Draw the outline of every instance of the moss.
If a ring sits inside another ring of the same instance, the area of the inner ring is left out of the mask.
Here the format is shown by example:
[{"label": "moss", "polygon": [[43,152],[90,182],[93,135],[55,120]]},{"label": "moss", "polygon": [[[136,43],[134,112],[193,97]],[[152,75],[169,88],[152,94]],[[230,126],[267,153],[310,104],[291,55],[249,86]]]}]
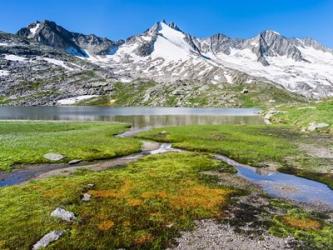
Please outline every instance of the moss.
[{"label": "moss", "polygon": [[283,216],[275,216],[272,222],[272,224],[269,230],[271,234],[281,237],[293,236],[293,237],[304,242],[304,249],[331,249],[333,245],[333,225],[325,223],[318,218],[313,217],[308,213],[299,209],[289,209],[289,212]]},{"label": "moss", "polygon": [[[200,172],[220,169],[220,162],[206,156],[190,153],[168,153],[170,154],[148,156],[126,167],[97,173],[85,172],[67,177],[60,177],[31,182],[32,183],[0,189],[0,209],[2,214],[0,218],[0,241],[3,246],[13,249],[27,249],[49,231],[66,229],[65,235],[47,248],[52,249],[104,249],[131,248],[158,249],[165,248],[174,237],[182,230],[187,230],[193,227],[195,219],[216,218],[223,214],[223,207],[228,204],[230,196],[235,192],[231,189],[219,186],[215,181],[200,180]],[[51,211],[59,206],[74,212],[79,219],[71,224],[54,219],[50,215]],[[80,196],[87,191],[86,187],[89,182],[97,185],[88,192],[93,196],[89,202],[80,202]]]}]

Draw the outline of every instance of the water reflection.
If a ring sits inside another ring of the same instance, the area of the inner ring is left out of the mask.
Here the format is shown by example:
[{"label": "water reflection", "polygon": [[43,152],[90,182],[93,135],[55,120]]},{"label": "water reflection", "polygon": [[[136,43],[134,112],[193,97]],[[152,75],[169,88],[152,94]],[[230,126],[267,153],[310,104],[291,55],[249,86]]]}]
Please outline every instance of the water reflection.
[{"label": "water reflection", "polygon": [[258,117],[258,109],[241,109],[233,108],[229,109],[219,108],[159,108],[137,107],[116,108],[104,107],[0,107],[0,119],[18,119],[41,120],[69,120],[92,121],[106,121],[123,122],[131,124],[135,128],[151,127],[172,126],[198,124],[196,125],[215,124],[262,124],[262,119]]}]

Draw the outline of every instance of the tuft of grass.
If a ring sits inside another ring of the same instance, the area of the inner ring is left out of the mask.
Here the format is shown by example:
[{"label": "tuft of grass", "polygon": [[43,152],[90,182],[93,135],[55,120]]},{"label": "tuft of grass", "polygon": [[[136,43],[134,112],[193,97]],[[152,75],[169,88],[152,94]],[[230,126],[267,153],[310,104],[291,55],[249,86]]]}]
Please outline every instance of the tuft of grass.
[{"label": "tuft of grass", "polygon": [[45,163],[50,162],[42,156],[47,153],[60,153],[65,157],[63,161],[68,161],[74,159],[88,160],[110,158],[130,154],[140,150],[140,142],[134,139],[124,138],[115,138],[114,135],[125,131],[128,126],[123,124],[114,124],[103,122],[37,122],[10,121],[6,122],[0,122],[0,170],[4,170],[9,171],[14,164],[24,164]]},{"label": "tuft of grass", "polygon": [[[0,189],[0,228],[1,232],[0,239],[2,246],[12,249],[28,249],[45,234],[52,230],[66,230],[65,235],[50,245],[47,249],[107,249],[128,248],[159,249],[167,247],[171,239],[178,235],[181,230],[187,230],[193,228],[195,219],[216,218],[223,214],[223,207],[227,205],[230,197],[235,193],[232,189],[217,185],[214,181],[202,180],[199,172],[220,169],[221,163],[207,156],[191,153],[168,153],[168,154],[148,156],[126,167],[100,172],[83,172],[67,177],[59,177],[36,181],[24,185],[8,187]],[[57,207],[62,207],[75,213],[78,219],[72,223],[66,223],[50,217],[50,212]],[[80,195],[88,191],[92,197],[89,202],[80,202]],[[87,190],[87,183],[94,183],[95,187],[91,191]]]}]

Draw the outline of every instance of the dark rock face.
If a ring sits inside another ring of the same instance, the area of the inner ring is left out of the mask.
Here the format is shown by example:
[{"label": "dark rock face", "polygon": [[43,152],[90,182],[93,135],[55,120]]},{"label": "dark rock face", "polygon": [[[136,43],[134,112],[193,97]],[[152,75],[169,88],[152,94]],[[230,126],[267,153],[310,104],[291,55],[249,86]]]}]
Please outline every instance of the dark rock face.
[{"label": "dark rock face", "polygon": [[[31,24],[27,27],[19,30],[16,35],[30,39],[31,39],[42,44],[50,46],[57,49],[61,49],[66,50],[71,49],[72,54],[76,54],[81,56],[85,56],[85,52],[81,50],[79,46],[74,43],[73,38],[73,34],[62,27],[57,25],[55,22],[50,21],[46,21],[42,22],[38,22]],[[31,30],[36,29],[34,32]]]},{"label": "dark rock face", "polygon": [[154,36],[150,42],[148,42],[142,43],[142,44],[138,46],[138,47],[135,51],[135,53],[139,56],[149,56],[154,50],[154,44],[156,40],[156,35],[155,38]]},{"label": "dark rock face", "polygon": [[296,61],[307,61],[303,57],[299,49],[294,45],[293,41],[286,38],[275,32],[271,31],[265,31],[260,34],[259,39],[259,46],[252,50],[258,55],[258,61],[262,62],[264,65],[268,62],[262,57],[273,57],[278,55],[281,56],[286,56],[295,60]]},{"label": "dark rock face", "polygon": [[46,21],[33,23],[24,28],[20,29],[17,33],[18,36],[29,39],[54,48],[59,49],[65,50],[66,52],[76,56],[87,57],[85,50],[94,55],[104,55],[110,52],[115,50],[123,41],[114,42],[106,38],[102,38],[95,35],[86,35],[78,33],[71,32],[58,25],[54,22],[45,20]]},{"label": "dark rock face", "polygon": [[224,35],[224,34],[219,33],[215,35],[214,34],[211,38],[210,36],[210,48],[213,53],[217,53],[222,52],[225,54],[229,55],[230,53],[230,49],[237,46],[237,42],[234,40]]}]

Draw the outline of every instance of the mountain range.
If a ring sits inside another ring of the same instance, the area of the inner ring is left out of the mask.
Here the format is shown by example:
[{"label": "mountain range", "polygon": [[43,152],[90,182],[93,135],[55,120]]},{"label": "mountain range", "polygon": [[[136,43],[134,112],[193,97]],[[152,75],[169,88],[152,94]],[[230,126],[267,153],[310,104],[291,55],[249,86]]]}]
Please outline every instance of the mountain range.
[{"label": "mountain range", "polygon": [[[182,82],[219,85],[243,83],[248,85],[262,82],[308,98],[320,98],[333,96],[333,51],[312,39],[288,38],[274,31],[267,30],[250,39],[235,39],[220,33],[204,38],[196,37],[184,31],[175,24],[164,21],[158,22],[142,33],[123,40],[114,41],[91,34],[87,35],[69,31],[53,22],[47,21],[37,21],[19,30],[16,34],[0,33],[0,94],[14,99],[31,94],[36,89],[23,87],[22,85],[42,81],[41,85],[52,93],[48,100],[81,95],[98,95],[112,89],[112,84],[119,82],[127,83],[140,80],[145,81],[152,80],[162,85]],[[48,102],[38,102],[34,104],[44,104]]]}]

